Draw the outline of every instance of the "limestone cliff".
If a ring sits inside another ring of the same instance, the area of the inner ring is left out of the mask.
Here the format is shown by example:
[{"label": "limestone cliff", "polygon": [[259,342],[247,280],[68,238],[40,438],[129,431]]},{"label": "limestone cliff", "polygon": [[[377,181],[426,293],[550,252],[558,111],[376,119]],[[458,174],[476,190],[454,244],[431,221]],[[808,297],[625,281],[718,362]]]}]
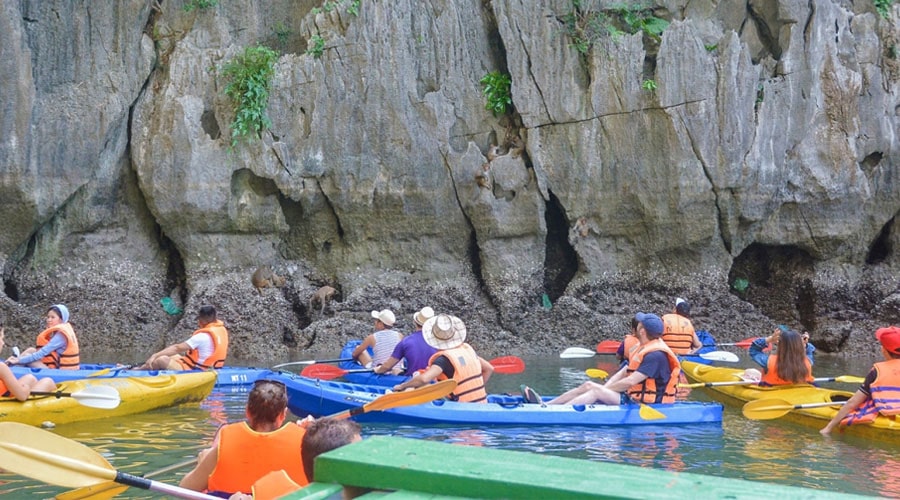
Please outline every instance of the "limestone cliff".
[{"label": "limestone cliff", "polygon": [[[290,356],[293,348],[328,351],[369,331],[368,310],[393,307],[403,319],[425,304],[459,314],[487,352],[545,350],[621,336],[623,320],[638,310],[666,311],[684,294],[694,303],[699,326],[728,341],[766,332],[776,321],[811,331],[821,350],[871,352],[873,326],[900,321],[896,217],[900,203],[898,140],[898,8],[880,15],[871,2],[842,0],[648,1],[623,9],[621,1],[392,1],[219,0],[80,2],[26,0],[2,3],[0,28],[0,206],[4,293],[0,305],[13,343],[27,344],[37,332],[39,315],[52,303],[66,301],[88,349],[116,349],[136,358],[190,333],[199,304],[216,303],[235,334],[235,356],[263,360]],[[267,109],[272,127],[232,148],[230,126],[236,115],[221,68],[246,48],[263,43],[279,52]],[[499,116],[486,109],[480,79],[494,70],[511,77],[512,108]],[[288,278],[286,287],[260,295],[249,280],[257,265],[269,265]],[[311,292],[327,282],[340,291],[333,308],[317,316],[307,304]],[[627,14],[667,23],[659,37]],[[188,313],[168,315],[157,301],[167,295]],[[310,52],[310,39],[324,44]],[[555,306],[542,307],[544,293]]]}]

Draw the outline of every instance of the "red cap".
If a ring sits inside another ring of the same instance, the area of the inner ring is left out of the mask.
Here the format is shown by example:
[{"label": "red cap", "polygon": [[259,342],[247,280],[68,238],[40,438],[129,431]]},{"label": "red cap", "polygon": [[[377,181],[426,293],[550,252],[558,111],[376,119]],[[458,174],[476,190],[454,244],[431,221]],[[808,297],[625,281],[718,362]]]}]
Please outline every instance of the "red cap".
[{"label": "red cap", "polygon": [[895,354],[900,354],[900,328],[894,326],[889,327],[879,328],[875,333],[876,338],[880,341],[884,349]]}]

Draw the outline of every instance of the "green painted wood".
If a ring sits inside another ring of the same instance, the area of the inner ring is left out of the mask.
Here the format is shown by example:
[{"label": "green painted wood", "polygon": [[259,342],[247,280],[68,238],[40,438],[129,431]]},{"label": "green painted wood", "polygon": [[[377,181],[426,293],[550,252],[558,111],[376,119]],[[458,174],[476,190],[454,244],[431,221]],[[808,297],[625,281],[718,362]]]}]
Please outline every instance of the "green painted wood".
[{"label": "green painted wood", "polygon": [[[678,473],[627,465],[596,462],[524,452],[501,450],[385,436],[376,436],[323,454],[316,459],[315,481],[385,490],[401,490],[405,493],[476,498],[644,498],[665,499],[704,498],[753,499],[764,498],[795,499],[864,498],[841,493],[687,473]],[[297,495],[284,498],[305,498]]]},{"label": "green painted wood", "polygon": [[284,499],[323,500],[333,498],[341,499],[343,488],[340,484],[331,484],[319,482],[314,482],[292,494],[280,498]]}]

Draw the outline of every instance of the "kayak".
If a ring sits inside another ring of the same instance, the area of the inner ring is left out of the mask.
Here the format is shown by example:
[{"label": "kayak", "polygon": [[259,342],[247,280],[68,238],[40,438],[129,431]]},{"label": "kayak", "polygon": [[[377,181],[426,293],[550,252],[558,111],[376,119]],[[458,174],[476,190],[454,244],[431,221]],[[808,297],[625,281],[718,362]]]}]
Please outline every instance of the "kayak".
[{"label": "kayak", "polygon": [[[342,376],[346,381],[357,384],[366,385],[372,385],[386,387],[392,387],[406,381],[410,378],[406,376],[384,374],[380,375],[369,372],[351,372]],[[363,342],[360,340],[350,340],[344,346],[341,351],[339,359],[352,359],[353,350]],[[352,360],[338,363],[338,367],[345,370],[358,370],[366,368],[356,361]]]},{"label": "kayak", "polygon": [[[688,402],[648,405],[665,416],[659,419],[646,419],[641,416],[640,405],[563,405],[525,404],[521,396],[505,395],[489,395],[487,403],[461,403],[441,399],[423,404],[362,413],[354,418],[362,422],[413,424],[510,425],[566,425],[589,426],[665,425],[711,423],[721,425],[722,405],[718,403]],[[329,415],[359,407],[385,394],[385,387],[312,379],[285,372],[273,372],[262,376],[283,382],[288,389],[289,409],[297,416],[311,415],[316,416]]]},{"label": "kayak", "polygon": [[[184,374],[198,372],[193,370],[180,371],[176,370],[129,370],[125,367],[117,367],[112,364],[81,364],[79,370],[68,370],[44,368],[34,368],[19,366],[10,367],[17,378],[29,373],[38,378],[48,377],[58,384],[66,381],[90,378],[118,378]],[[268,368],[240,367],[235,366],[227,366],[214,371],[217,375],[215,387],[238,386],[249,385],[256,381],[260,373],[268,370]]]},{"label": "kayak", "polygon": [[0,421],[11,421],[34,425],[40,425],[45,422],[56,424],[63,424],[81,421],[135,414],[185,403],[202,401],[212,392],[217,376],[209,371],[175,375],[164,375],[141,377],[127,377],[72,380],[58,384],[57,390],[66,393],[76,393],[92,386],[108,386],[117,390],[121,400],[118,406],[112,409],[100,409],[81,405],[75,397],[33,396],[24,402],[11,398],[0,398]]},{"label": "kayak", "polygon": [[[800,384],[784,386],[760,386],[753,384],[703,387],[715,399],[728,403],[743,405],[749,402],[764,399],[777,399],[792,405],[820,404],[832,402],[840,403],[849,399],[855,392],[820,387],[810,384]],[[742,369],[708,366],[683,360],[681,364],[683,372],[692,383],[729,382],[739,382]],[[879,415],[873,423],[841,426],[839,431],[847,434],[880,439],[900,440],[900,422],[892,418]],[[837,405],[795,409],[786,413],[781,419],[821,429],[832,419],[841,406]]]}]

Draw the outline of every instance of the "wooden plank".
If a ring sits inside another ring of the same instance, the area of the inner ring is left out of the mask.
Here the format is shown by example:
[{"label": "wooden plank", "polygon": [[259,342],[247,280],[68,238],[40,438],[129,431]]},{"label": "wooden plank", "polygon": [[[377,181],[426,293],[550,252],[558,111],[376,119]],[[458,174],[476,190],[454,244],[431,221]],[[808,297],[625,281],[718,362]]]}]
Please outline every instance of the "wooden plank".
[{"label": "wooden plank", "polygon": [[[644,498],[665,499],[704,498],[755,499],[769,497],[781,500],[794,499],[864,498],[841,493],[687,473],[679,473],[627,465],[588,461],[533,453],[475,447],[385,436],[375,436],[321,455],[316,462],[315,481],[383,490],[398,490],[399,495],[408,494],[417,499],[419,494],[471,498]],[[303,498],[299,492],[284,498],[295,499]]]}]

